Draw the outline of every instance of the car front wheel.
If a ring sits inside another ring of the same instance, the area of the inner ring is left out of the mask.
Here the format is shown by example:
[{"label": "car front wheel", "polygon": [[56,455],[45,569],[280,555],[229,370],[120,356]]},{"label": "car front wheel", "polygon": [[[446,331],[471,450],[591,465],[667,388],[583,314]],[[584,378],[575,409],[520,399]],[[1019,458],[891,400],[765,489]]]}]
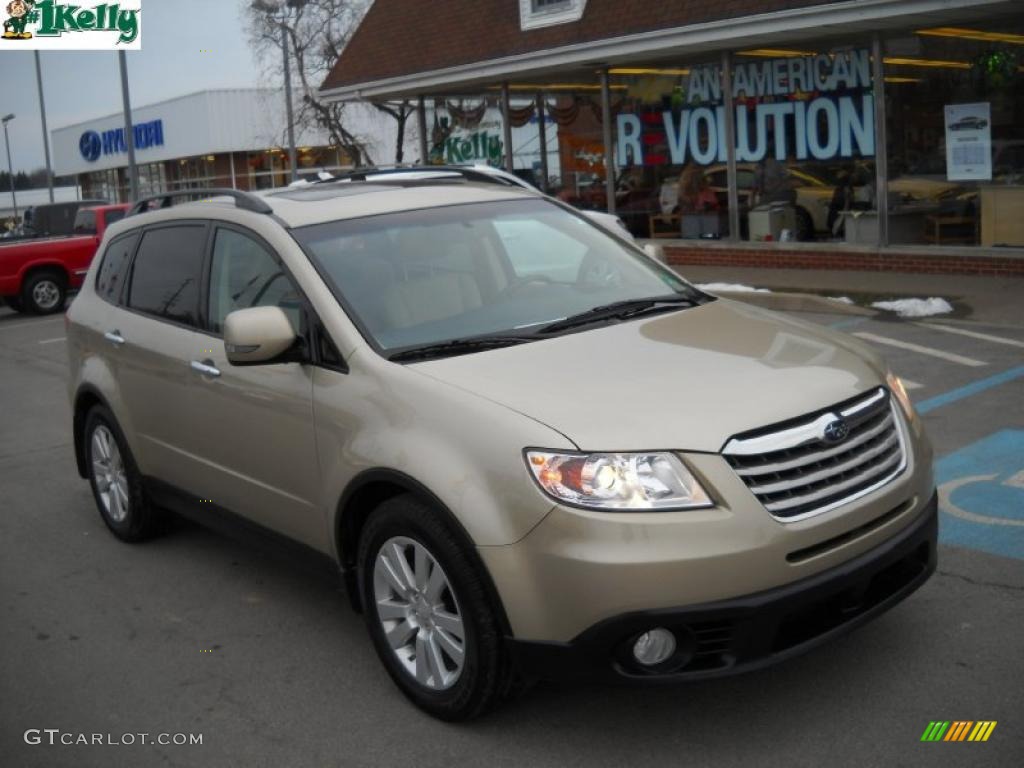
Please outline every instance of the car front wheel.
[{"label": "car front wheel", "polygon": [[395,683],[418,706],[433,716],[450,721],[467,720],[486,712],[510,693],[514,678],[497,615],[478,567],[466,553],[465,548],[438,511],[413,496],[401,495],[383,502],[368,520],[360,540],[359,557],[362,594],[369,630],[378,654]]}]

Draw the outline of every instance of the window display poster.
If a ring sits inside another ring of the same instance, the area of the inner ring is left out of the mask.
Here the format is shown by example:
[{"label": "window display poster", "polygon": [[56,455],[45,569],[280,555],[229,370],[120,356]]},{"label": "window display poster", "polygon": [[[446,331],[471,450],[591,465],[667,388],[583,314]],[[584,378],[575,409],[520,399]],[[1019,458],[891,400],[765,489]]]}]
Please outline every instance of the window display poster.
[{"label": "window display poster", "polygon": [[952,181],[969,180],[991,180],[992,174],[991,129],[990,103],[980,103],[945,105],[945,125],[947,178]]}]

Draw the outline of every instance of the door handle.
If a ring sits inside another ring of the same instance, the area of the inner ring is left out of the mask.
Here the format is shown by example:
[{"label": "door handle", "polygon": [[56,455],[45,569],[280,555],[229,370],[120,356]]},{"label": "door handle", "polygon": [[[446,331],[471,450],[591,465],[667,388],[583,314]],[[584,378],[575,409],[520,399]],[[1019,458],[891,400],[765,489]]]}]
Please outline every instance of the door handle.
[{"label": "door handle", "polygon": [[126,341],[124,337],[120,335],[119,330],[115,330],[109,331],[104,334],[105,339],[118,346],[123,345]]},{"label": "door handle", "polygon": [[205,376],[218,377],[222,374],[217,367],[211,363],[213,362],[208,360],[203,362],[197,361],[191,361],[190,366],[192,370]]}]

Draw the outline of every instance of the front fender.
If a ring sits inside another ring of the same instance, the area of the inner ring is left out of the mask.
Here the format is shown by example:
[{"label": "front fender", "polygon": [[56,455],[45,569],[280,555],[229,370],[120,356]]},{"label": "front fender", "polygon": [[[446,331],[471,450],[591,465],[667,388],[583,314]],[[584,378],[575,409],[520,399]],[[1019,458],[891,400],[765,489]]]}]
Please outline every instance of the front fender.
[{"label": "front fender", "polygon": [[350,375],[318,369],[315,376],[315,421],[329,532],[337,530],[343,499],[351,497],[356,479],[370,471],[395,473],[424,488],[451,514],[476,546],[509,544],[522,539],[554,506],[533,481],[522,457],[524,447],[536,445],[574,450],[575,446],[564,436],[541,423],[485,399],[390,362],[379,360],[390,369],[385,376],[375,375],[374,366],[363,367],[358,354],[350,360]]}]

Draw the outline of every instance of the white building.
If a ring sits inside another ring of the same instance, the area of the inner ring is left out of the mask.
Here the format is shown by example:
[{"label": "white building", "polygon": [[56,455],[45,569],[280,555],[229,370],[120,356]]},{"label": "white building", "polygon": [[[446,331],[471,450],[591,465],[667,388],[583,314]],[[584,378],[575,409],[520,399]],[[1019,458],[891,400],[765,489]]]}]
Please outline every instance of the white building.
[{"label": "white building", "polygon": [[[134,134],[141,195],[191,186],[259,189],[282,186],[289,182],[284,95],[280,89],[228,89],[202,91],[133,109]],[[119,112],[53,130],[51,138],[56,175],[76,175],[83,196],[122,200],[128,199],[127,155],[123,114]],[[393,118],[364,103],[345,106],[345,129],[354,134],[376,164],[394,163],[398,123]],[[343,148],[331,145],[326,134],[299,129],[296,135],[298,174],[350,167],[352,163]],[[406,123],[405,160],[418,161],[418,139],[414,118]]]}]

